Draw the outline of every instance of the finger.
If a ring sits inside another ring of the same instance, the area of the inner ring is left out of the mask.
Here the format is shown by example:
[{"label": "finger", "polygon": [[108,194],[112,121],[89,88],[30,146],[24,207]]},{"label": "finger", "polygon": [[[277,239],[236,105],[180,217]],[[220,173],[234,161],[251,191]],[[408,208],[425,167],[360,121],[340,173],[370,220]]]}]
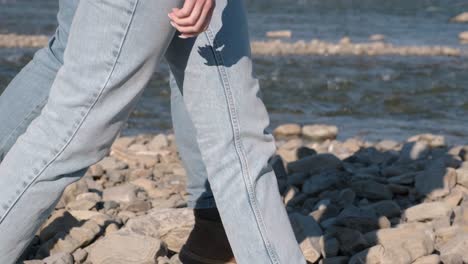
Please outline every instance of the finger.
[{"label": "finger", "polygon": [[190,15],[186,17],[180,18],[176,16],[169,16],[173,22],[174,21],[177,25],[182,26],[192,26],[196,24],[200,17],[202,13],[203,7],[206,2],[205,0],[199,0],[195,5]]},{"label": "finger", "polygon": [[170,14],[173,14],[175,17],[182,18],[190,16],[194,7],[198,1],[199,0],[185,0],[183,7],[181,9],[177,8],[171,9],[174,11]]},{"label": "finger", "polygon": [[206,23],[206,20],[210,20],[209,19],[208,15],[212,12],[212,6],[213,6],[211,1],[208,1],[205,5],[203,9],[199,19],[195,25],[191,26],[181,26],[176,24],[176,29],[183,34],[191,35],[196,34],[198,34],[202,32],[204,24]]}]

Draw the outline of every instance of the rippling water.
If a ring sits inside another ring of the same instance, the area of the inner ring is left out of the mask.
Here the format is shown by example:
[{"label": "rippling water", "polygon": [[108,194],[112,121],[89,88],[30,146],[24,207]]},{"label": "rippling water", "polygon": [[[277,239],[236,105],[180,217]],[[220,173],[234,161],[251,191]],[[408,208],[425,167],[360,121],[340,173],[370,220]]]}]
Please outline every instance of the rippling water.
[{"label": "rippling water", "polygon": [[[446,135],[452,143],[468,143],[468,58],[422,57],[345,57],[290,56],[286,57],[254,57],[255,70],[262,86],[264,100],[271,114],[272,126],[287,122],[337,124],[341,131],[340,137],[359,136],[373,140],[384,138],[403,139],[413,134],[427,132]],[[332,0],[324,1],[248,0],[251,35],[253,39],[263,39],[267,30],[288,29],[293,30],[293,40],[317,38],[335,41],[346,35],[357,41],[366,41],[370,34],[384,34],[391,43],[409,45],[444,45],[465,48],[458,43],[457,34],[461,31],[468,30],[468,24],[457,24],[449,23],[450,18],[468,8],[468,1],[424,0],[413,1],[393,0]],[[13,32],[28,34],[51,33],[55,26],[56,1],[0,0],[0,33]],[[171,129],[167,68],[163,65],[160,72],[156,72],[124,132],[130,134]],[[0,91],[30,58],[34,50],[0,50]]]}]

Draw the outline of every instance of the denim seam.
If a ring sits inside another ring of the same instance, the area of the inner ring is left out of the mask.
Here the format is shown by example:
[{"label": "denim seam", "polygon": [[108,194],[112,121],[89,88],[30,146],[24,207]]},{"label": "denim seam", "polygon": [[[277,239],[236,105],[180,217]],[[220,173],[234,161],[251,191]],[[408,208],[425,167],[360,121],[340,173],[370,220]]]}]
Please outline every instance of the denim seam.
[{"label": "denim seam", "polygon": [[211,27],[209,26],[205,32],[205,35],[210,43],[212,48],[217,66],[218,72],[220,76],[226,98],[230,120],[236,152],[241,166],[241,173],[247,188],[250,205],[256,219],[258,227],[258,229],[269,256],[272,263],[279,263],[277,255],[266,234],[266,228],[260,211],[257,204],[257,199],[254,190],[254,185],[251,180],[250,169],[249,171],[246,155],[242,143],[239,121],[230,85],[228,74],[224,67],[225,63],[221,52],[216,50],[217,44]]},{"label": "denim seam", "polygon": [[139,0],[135,0],[132,9],[129,13],[129,19],[125,28],[125,31],[120,42],[115,58],[109,73],[105,80],[103,87],[99,91],[98,93],[93,93],[94,98],[87,110],[82,114],[81,119],[76,122],[76,127],[72,128],[75,130],[69,135],[69,139],[65,141],[64,145],[62,147],[48,163],[44,164],[44,166],[41,170],[33,169],[33,171],[36,175],[28,178],[31,179],[30,183],[25,186],[22,192],[18,194],[18,195],[14,201],[10,201],[8,207],[3,215],[0,219],[0,223],[1,225],[15,205],[25,193],[31,186],[52,163],[64,152],[67,147],[75,137],[81,126],[84,122],[88,116],[91,111],[97,103],[101,97],[104,91],[107,87],[114,72],[121,54],[123,46],[127,37],[128,33],[134,17]]},{"label": "denim seam", "polygon": [[35,112],[43,107],[47,101],[48,98],[45,98],[45,99],[40,102],[42,103],[40,103],[34,107],[34,109],[28,113],[18,125],[12,130],[10,134],[8,134],[2,144],[0,145],[0,149],[4,148],[6,145],[6,144],[11,138],[18,130],[19,128],[23,126],[26,122]]}]

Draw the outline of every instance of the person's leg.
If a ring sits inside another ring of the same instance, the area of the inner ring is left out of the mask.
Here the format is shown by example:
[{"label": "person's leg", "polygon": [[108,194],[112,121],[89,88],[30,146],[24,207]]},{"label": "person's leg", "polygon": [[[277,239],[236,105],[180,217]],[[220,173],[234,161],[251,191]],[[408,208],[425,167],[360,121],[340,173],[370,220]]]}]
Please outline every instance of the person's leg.
[{"label": "person's leg", "polygon": [[63,65],[63,55],[66,45],[72,19],[74,14],[79,0],[59,0],[59,11],[57,17],[58,27],[54,35],[50,40],[48,46],[37,51],[32,59],[10,83],[3,92],[0,97],[0,162],[19,136],[24,133],[31,121],[39,115],[47,100],[49,92],[58,70]]},{"label": "person's leg", "polygon": [[167,15],[173,7],[180,6],[183,1],[165,0],[81,0],[73,20],[64,57],[64,64],[59,70],[50,90],[48,99],[39,116],[33,120],[25,132],[17,139],[0,164],[0,263],[14,263],[32,238],[37,229],[50,213],[66,186],[83,175],[83,170],[101,159],[108,154],[110,146],[129,115],[158,62],[172,39],[174,30],[170,25]]},{"label": "person's leg", "polygon": [[237,262],[242,263],[306,263],[296,241],[287,215],[279,194],[275,175],[268,161],[275,151],[274,137],[265,132],[269,119],[264,105],[258,96],[259,90],[258,82],[252,75],[252,63],[250,57],[250,46],[243,2],[238,0],[218,0],[211,24],[207,31],[195,39],[175,39],[171,44],[166,55],[186,106],[188,116],[193,125],[197,143],[213,194]]}]

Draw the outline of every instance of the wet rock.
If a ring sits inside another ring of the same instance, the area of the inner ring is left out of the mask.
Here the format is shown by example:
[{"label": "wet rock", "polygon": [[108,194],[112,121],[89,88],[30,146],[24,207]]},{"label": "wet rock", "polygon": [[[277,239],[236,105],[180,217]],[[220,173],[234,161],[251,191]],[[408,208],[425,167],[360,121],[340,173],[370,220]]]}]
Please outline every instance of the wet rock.
[{"label": "wet rock", "polygon": [[352,183],[351,187],[353,190],[358,196],[370,199],[379,200],[387,200],[392,199],[393,195],[393,194],[388,187],[389,186],[370,180],[360,180],[362,181],[357,181]]},{"label": "wet rock", "polygon": [[392,217],[396,217],[400,216],[401,209],[399,205],[395,202],[390,200],[383,200],[385,201],[380,201],[363,207],[364,210],[371,210],[375,212],[377,216],[385,216],[390,218]]},{"label": "wet rock", "polygon": [[315,262],[319,259],[321,255],[320,240],[320,236],[322,235],[322,231],[319,225],[315,221],[312,217],[303,215],[299,213],[293,213],[289,215],[289,216],[296,238],[299,243],[305,257],[307,261]]},{"label": "wet rock", "polygon": [[292,162],[288,164],[287,168],[289,173],[301,172],[306,173],[315,174],[325,170],[336,169],[340,169],[342,166],[342,161],[335,156],[331,154],[316,154],[318,155],[309,156],[297,161]]},{"label": "wet rock", "polygon": [[344,209],[336,218],[334,224],[337,225],[346,227],[357,230],[361,232],[367,232],[372,230],[379,229],[381,224],[382,224],[377,216],[373,211],[360,209],[354,206],[351,206]]},{"label": "wet rock", "polygon": [[362,233],[357,230],[352,229],[348,228],[338,227],[334,227],[326,231],[328,235],[334,236],[338,240],[341,252],[347,255],[352,255],[357,253],[369,247],[370,246],[364,237]]},{"label": "wet rock", "polygon": [[349,259],[347,256],[338,256],[336,257],[328,258],[320,260],[319,264],[347,264]]},{"label": "wet rock", "polygon": [[430,163],[426,169],[415,177],[415,185],[417,192],[421,195],[425,195],[430,198],[433,199],[445,196],[445,195],[449,194],[450,190],[455,186],[457,179],[457,175],[456,171],[452,168],[445,168],[445,162],[441,160],[437,160]]},{"label": "wet rock", "polygon": [[306,180],[303,185],[302,190],[305,194],[314,195],[318,193],[326,190],[340,183],[342,179],[341,175],[335,172],[331,171],[332,172],[324,172],[318,175],[313,176]]}]

